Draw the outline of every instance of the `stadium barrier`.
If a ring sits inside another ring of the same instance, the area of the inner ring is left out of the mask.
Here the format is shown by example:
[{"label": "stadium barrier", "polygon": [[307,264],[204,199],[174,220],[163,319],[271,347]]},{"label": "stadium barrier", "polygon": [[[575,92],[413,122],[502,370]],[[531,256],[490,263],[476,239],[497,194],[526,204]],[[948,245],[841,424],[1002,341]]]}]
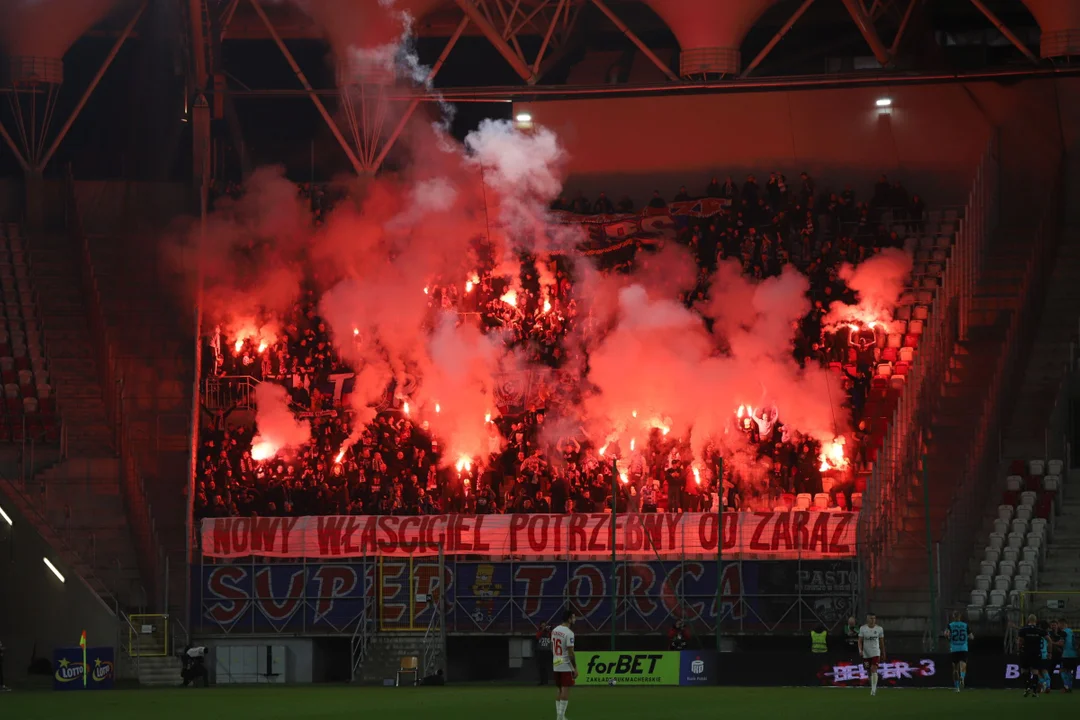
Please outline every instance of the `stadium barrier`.
[{"label": "stadium barrier", "polygon": [[686,650],[662,652],[579,652],[577,657],[579,672],[578,685],[618,685],[623,684],[657,686],[687,686],[716,684],[715,651]]},{"label": "stadium barrier", "polygon": [[[720,654],[716,659],[716,672],[719,684],[728,686],[869,687],[869,670],[849,652],[832,652],[817,656],[808,650],[804,653],[754,653]],[[953,688],[951,657],[948,653],[906,654],[889,655],[879,667],[879,687],[916,688]],[[1023,689],[1018,657],[999,654],[987,655],[971,653],[968,660],[966,687],[974,689]],[[1061,685],[1058,666],[1054,671],[1053,689],[1059,689]]]}]

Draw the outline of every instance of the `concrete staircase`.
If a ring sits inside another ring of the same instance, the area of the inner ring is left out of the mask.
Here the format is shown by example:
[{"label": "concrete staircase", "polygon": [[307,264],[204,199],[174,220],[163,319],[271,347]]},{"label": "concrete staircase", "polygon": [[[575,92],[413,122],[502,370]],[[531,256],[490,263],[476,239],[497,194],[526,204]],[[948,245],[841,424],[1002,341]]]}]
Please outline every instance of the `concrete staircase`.
[{"label": "concrete staircase", "polygon": [[[1070,342],[1076,339],[1080,314],[1080,207],[1075,203],[1066,203],[1063,229],[1049,279],[1037,333],[1028,359],[1015,407],[1004,437],[1002,453],[1005,458],[1033,458],[1047,456],[1045,432],[1069,361]],[[1080,167],[1075,167],[1074,188],[1080,187]],[[1050,454],[1058,453],[1059,449],[1051,446]]]},{"label": "concrete staircase", "polygon": [[944,382],[932,414],[931,435],[926,441],[925,475],[928,479],[929,517],[921,475],[913,477],[897,510],[902,530],[887,552],[889,564],[884,583],[871,594],[871,605],[887,627],[909,632],[922,632],[931,608],[929,595],[930,557],[927,547],[927,522],[930,527],[931,543],[941,539],[947,514],[955,493],[970,461],[980,456],[989,438],[979,436],[983,406],[998,358],[1002,355],[1008,327],[1019,305],[1018,292],[1030,250],[1024,243],[1030,230],[998,231],[996,247],[991,249],[968,315],[968,337],[955,343]]},{"label": "concrete staircase", "polygon": [[174,655],[162,657],[143,657],[138,660],[138,679],[141,685],[156,687],[179,687],[182,683],[181,673],[182,665],[180,658]]},{"label": "concrete staircase", "polygon": [[115,457],[69,460],[40,473],[34,480],[44,491],[45,519],[69,547],[74,548],[96,577],[101,579],[123,608],[143,608],[149,602],[139,568],[125,508],[116,478],[120,475],[119,462]]},{"label": "concrete staircase", "polygon": [[[382,684],[387,680],[394,680],[400,667],[401,659],[408,656],[416,656],[421,666],[418,677],[424,676],[424,633],[396,632],[392,633],[377,633],[371,636],[368,642],[367,654],[355,680],[365,684]],[[441,655],[436,666],[443,669],[445,663]]]},{"label": "concrete staircase", "polygon": [[94,344],[90,333],[77,250],[70,239],[62,235],[45,235],[32,238],[28,245],[31,262],[31,277],[40,299],[39,309],[46,341],[48,366],[61,417],[66,426],[69,457],[107,457],[115,455],[114,438],[106,414],[99,373],[94,356]]},{"label": "concrete staircase", "polygon": [[[1065,498],[1055,524],[1053,533],[1047,546],[1046,558],[1037,579],[1039,590],[1080,593],[1080,488],[1080,473],[1071,472],[1065,491]],[[1072,614],[1076,612],[1076,607],[1071,607]],[[1073,604],[1078,601],[1073,597]]]},{"label": "concrete staircase", "polygon": [[172,572],[170,608],[184,607],[182,575],[186,556],[185,505],[193,379],[193,342],[191,329],[169,303],[170,297],[162,290],[166,281],[161,259],[146,249],[133,247],[122,237],[90,237],[91,259],[98,282],[109,341],[116,354],[125,387],[123,411],[137,457],[161,545],[168,556]]}]

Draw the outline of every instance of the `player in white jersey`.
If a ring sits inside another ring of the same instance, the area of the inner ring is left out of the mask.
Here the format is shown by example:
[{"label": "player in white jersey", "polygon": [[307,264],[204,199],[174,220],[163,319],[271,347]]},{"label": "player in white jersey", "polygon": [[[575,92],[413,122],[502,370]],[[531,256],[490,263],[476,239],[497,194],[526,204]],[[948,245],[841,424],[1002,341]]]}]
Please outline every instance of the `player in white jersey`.
[{"label": "player in white jersey", "polygon": [[882,627],[877,624],[875,615],[871,613],[866,615],[866,623],[860,629],[858,635],[859,651],[864,663],[869,667],[871,690],[871,695],[876,695],[878,680],[878,665],[885,659],[884,631]]},{"label": "player in white jersey", "polygon": [[566,710],[568,703],[570,688],[575,684],[575,680],[578,674],[574,647],[575,637],[572,627],[577,617],[573,610],[568,610],[564,617],[564,621],[551,632],[551,648],[557,698],[556,702],[557,720],[566,720]]}]

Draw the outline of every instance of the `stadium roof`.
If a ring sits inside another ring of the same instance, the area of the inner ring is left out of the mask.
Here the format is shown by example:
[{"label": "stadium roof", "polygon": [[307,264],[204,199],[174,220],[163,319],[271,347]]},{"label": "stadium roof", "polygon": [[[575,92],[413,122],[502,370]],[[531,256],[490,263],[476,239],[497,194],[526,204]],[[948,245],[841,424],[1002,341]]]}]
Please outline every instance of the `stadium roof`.
[{"label": "stadium roof", "polygon": [[[0,45],[6,58],[6,80],[0,87],[10,95],[59,87],[74,55],[103,70],[89,80],[93,89],[128,37],[149,33],[175,46],[177,72],[184,77],[186,113],[203,96],[310,98],[341,143],[322,99],[335,103],[344,86],[378,86],[379,101],[419,103],[438,94],[455,102],[487,102],[569,95],[735,91],[760,87],[913,81],[1070,71],[1068,57],[1080,53],[1080,3],[1075,0],[395,0],[392,11],[378,0],[16,0],[0,5]],[[403,83],[387,83],[374,50],[401,39],[400,10],[412,16],[412,48],[424,70]],[[21,166],[42,169],[59,143],[42,139],[22,142]],[[378,167],[379,152],[351,163],[357,170]],[[100,50],[84,51],[88,39],[111,47],[102,64]],[[8,131],[17,123],[14,111],[7,116]]]}]

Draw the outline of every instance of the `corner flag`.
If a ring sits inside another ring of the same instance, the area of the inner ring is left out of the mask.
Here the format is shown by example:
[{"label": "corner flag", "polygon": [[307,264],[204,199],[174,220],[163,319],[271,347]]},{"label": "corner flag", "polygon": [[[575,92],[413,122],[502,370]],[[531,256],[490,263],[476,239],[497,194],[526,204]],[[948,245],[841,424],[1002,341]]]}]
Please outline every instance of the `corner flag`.
[{"label": "corner flag", "polygon": [[83,658],[83,679],[84,689],[87,685],[87,675],[89,670],[87,660],[86,643],[87,645],[86,631],[84,630],[81,635],[79,643],[82,650]]}]

